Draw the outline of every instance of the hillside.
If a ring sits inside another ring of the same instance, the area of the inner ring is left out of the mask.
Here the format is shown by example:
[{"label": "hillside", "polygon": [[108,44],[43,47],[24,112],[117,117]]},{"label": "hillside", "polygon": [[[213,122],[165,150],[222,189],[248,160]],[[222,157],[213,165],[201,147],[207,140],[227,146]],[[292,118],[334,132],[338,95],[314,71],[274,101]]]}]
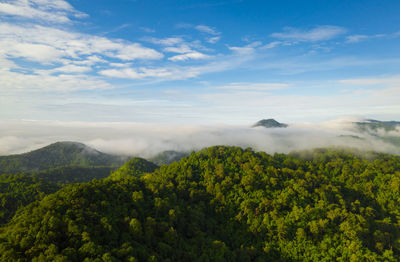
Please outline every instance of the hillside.
[{"label": "hillside", "polygon": [[399,137],[400,129],[400,121],[382,121],[370,119],[366,120],[361,122],[356,122],[354,123],[356,131],[362,134],[366,134],[371,135],[376,138],[384,142],[395,146],[400,147],[400,135]]},{"label": "hillside", "polygon": [[58,167],[39,171],[30,173],[33,177],[39,178],[52,183],[63,185],[74,183],[84,183],[89,182],[94,179],[102,179],[107,177],[117,168],[113,167],[109,167],[95,166],[90,167],[72,166],[61,166],[63,167]]},{"label": "hillside", "polygon": [[355,122],[356,125],[360,132],[366,132],[377,131],[378,129],[382,129],[387,132],[395,130],[396,128],[400,128],[400,122],[398,121],[382,121],[370,119],[366,119],[365,121],[359,122]]},{"label": "hillside", "polygon": [[127,158],[107,154],[100,152],[81,143],[73,142],[57,142],[46,147],[23,154],[6,156],[0,156],[0,174],[6,173],[10,174],[32,172],[63,166],[110,166],[119,167]]},{"label": "hillside", "polygon": [[121,179],[96,180],[86,184],[77,184],[68,186],[38,202],[33,203],[17,213],[9,225],[0,230],[0,261],[29,261],[38,260],[81,261],[85,259],[103,261],[365,261],[397,261],[400,253],[400,157],[377,153],[369,154],[364,158],[360,152],[356,155],[349,152],[323,149],[297,153],[291,155],[258,153],[248,149],[218,146],[202,150],[172,164],[163,166],[153,173],[140,176],[128,176]]},{"label": "hillside", "polygon": [[159,166],[166,164],[170,164],[174,162],[178,161],[184,157],[186,157],[190,154],[189,153],[176,151],[170,150],[166,150],[168,151],[164,151],[150,158],[149,160]]},{"label": "hillside", "polygon": [[131,177],[138,177],[146,173],[151,173],[155,171],[155,170],[159,168],[160,167],[151,162],[141,158],[132,158],[117,170],[113,172],[112,173],[109,177],[111,179],[117,180],[119,179]]},{"label": "hillside", "polygon": [[252,127],[257,127],[274,128],[285,128],[289,126],[286,124],[280,123],[274,119],[263,119],[254,124]]},{"label": "hillside", "polygon": [[60,189],[60,187],[54,184],[44,181],[43,179],[35,178],[31,176],[24,175],[0,175],[0,224],[7,223],[14,215],[17,210],[37,200],[41,199],[48,194],[53,193]]}]

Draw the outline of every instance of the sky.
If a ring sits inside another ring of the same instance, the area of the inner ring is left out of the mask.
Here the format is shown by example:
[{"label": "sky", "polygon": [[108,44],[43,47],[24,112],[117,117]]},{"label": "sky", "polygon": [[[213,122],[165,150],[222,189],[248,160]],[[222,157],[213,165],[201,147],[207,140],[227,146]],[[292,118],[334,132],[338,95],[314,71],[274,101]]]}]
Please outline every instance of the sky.
[{"label": "sky", "polygon": [[162,123],[185,124],[222,124],[247,125],[263,118],[274,118],[283,122],[326,121],[345,116],[352,116],[390,120],[400,120],[400,2],[396,0],[380,1],[262,1],[252,0],[213,1],[95,0],[0,0],[0,120]]}]

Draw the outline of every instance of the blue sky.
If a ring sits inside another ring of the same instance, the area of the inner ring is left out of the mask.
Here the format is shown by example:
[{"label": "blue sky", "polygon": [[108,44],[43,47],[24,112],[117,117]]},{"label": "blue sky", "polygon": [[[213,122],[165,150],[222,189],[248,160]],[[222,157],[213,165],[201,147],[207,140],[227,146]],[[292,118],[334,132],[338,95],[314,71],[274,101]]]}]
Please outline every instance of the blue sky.
[{"label": "blue sky", "polygon": [[218,123],[248,125],[262,118],[275,118],[283,122],[307,122],[324,121],[346,116],[400,120],[400,1],[220,1],[86,0],[0,0],[0,120],[21,120],[101,122],[123,122],[209,124]]}]

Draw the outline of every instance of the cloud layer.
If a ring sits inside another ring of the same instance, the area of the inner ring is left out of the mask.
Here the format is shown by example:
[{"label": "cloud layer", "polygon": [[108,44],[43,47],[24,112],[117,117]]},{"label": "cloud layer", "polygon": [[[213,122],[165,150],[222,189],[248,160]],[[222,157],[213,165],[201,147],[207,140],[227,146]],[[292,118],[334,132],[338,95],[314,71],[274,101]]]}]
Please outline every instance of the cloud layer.
[{"label": "cloud layer", "polygon": [[34,19],[38,21],[50,22],[54,23],[67,23],[71,22],[70,17],[78,18],[82,18],[87,16],[87,15],[74,9],[67,1],[61,0],[6,0],[1,2],[0,3],[0,11],[3,15],[16,16],[21,18],[30,19]]},{"label": "cloud layer", "polygon": [[[315,124],[293,124],[285,129],[279,129],[254,128],[243,126],[181,126],[129,123],[101,123],[65,122],[32,121],[2,122],[0,129],[0,155],[24,152],[41,147],[56,141],[77,141],[85,143],[101,151],[110,153],[148,157],[165,150],[191,151],[214,145],[231,145],[252,148],[270,153],[279,152],[287,153],[292,151],[322,147],[340,146],[351,147],[363,150],[372,150],[400,154],[400,148],[381,140],[374,134],[365,133],[361,134],[356,132],[352,123],[360,119],[343,119]],[[382,130],[376,130],[381,135],[396,137],[400,137],[400,128],[389,133]]]}]

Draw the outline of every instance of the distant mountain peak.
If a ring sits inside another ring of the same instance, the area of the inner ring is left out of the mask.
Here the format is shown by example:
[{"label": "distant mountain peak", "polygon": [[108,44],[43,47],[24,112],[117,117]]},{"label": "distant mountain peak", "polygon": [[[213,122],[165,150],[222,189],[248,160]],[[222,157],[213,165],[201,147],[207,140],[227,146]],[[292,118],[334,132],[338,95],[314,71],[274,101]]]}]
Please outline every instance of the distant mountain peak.
[{"label": "distant mountain peak", "polygon": [[44,147],[45,148],[37,149],[40,150],[46,151],[67,152],[72,152],[79,153],[87,155],[98,155],[102,154],[101,152],[85,144],[79,142],[69,141],[59,141],[61,142],[56,142]]},{"label": "distant mountain peak", "polygon": [[362,122],[376,123],[390,124],[393,125],[400,125],[400,121],[384,121],[372,119],[364,119],[364,121]]},{"label": "distant mountain peak", "polygon": [[0,173],[14,173],[38,171],[63,166],[79,166],[83,167],[92,166],[120,166],[126,159],[126,157],[111,155],[101,152],[82,143],[67,141],[54,143],[42,148],[26,153],[16,155],[4,156],[0,156]]},{"label": "distant mountain peak", "polygon": [[285,128],[289,125],[282,123],[280,123],[274,119],[262,119],[253,125],[252,127],[257,127],[261,126],[267,128]]}]

